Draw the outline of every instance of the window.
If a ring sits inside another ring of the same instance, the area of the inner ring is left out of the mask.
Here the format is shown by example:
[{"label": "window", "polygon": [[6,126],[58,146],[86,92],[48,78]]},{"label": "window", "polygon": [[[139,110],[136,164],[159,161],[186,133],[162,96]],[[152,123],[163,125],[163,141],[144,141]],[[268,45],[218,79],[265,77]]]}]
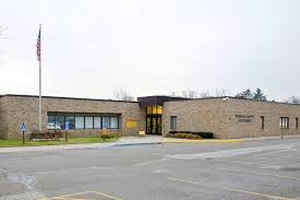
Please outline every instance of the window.
[{"label": "window", "polygon": [[152,107],[151,106],[147,106],[147,114],[152,114]]},{"label": "window", "polygon": [[171,116],[170,121],[170,129],[172,130],[176,130],[176,123],[177,117],[175,116]]},{"label": "window", "polygon": [[85,118],[85,128],[88,129],[93,129],[93,117],[87,116]]},{"label": "window", "polygon": [[259,117],[261,118],[261,129],[264,129],[264,116]]},{"label": "window", "polygon": [[66,116],[65,119],[65,128],[67,125],[68,124],[69,129],[75,129],[75,117],[73,116]]},{"label": "window", "polygon": [[51,129],[56,129],[56,116],[54,115],[48,115],[48,127],[46,128]]},{"label": "window", "polygon": [[58,115],[60,116],[56,116],[56,129],[62,129],[63,131],[65,123],[64,118],[64,116]]},{"label": "window", "polygon": [[111,121],[110,128],[113,129],[118,129],[119,128],[119,124],[118,119],[117,117],[111,117]]},{"label": "window", "polygon": [[110,117],[104,117],[102,118],[103,120],[102,119],[103,128],[109,129],[107,128],[110,128]]},{"label": "window", "polygon": [[299,125],[299,121],[297,116],[295,119],[295,128],[298,129]]},{"label": "window", "polygon": [[157,108],[157,114],[162,114],[162,106],[158,105]]},{"label": "window", "polygon": [[94,128],[97,129],[101,129],[101,117],[94,117]]},{"label": "window", "polygon": [[157,114],[157,106],[155,105],[153,106],[152,107],[152,114]]},{"label": "window", "polygon": [[70,113],[61,113],[49,112],[48,115],[48,129],[60,129],[62,130],[66,128],[66,125],[68,125],[69,129],[100,129],[104,128],[111,129],[119,129],[120,127],[120,115],[118,114],[100,114],[102,113],[94,114]]},{"label": "window", "polygon": [[289,118],[287,117],[280,117],[280,128],[284,129],[288,129],[289,127]]},{"label": "window", "polygon": [[75,119],[75,128],[78,129],[84,129],[84,117],[82,116],[76,116]]}]

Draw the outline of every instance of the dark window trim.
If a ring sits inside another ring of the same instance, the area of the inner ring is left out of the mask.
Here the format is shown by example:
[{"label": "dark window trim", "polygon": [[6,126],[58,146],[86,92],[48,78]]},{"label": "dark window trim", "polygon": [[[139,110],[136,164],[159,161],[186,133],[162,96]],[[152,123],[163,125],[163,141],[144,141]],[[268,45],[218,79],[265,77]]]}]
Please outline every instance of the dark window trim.
[{"label": "dark window trim", "polygon": [[295,127],[297,130],[299,127],[299,118],[297,116],[295,119],[295,124],[296,122]]},{"label": "dark window trim", "polygon": [[[283,129],[289,129],[289,117],[280,117],[280,128]],[[282,126],[282,121],[286,121],[284,119],[288,120],[287,121],[287,126],[285,127],[286,126]]]},{"label": "dark window trim", "polygon": [[[61,116],[64,118],[63,121],[63,129],[61,130],[65,130],[66,116],[73,116],[76,124],[76,117],[83,117],[83,128],[76,128],[76,125],[75,128],[71,130],[95,129],[98,130],[103,129],[103,121],[104,117],[108,117],[108,128],[105,129],[112,129],[116,130],[120,129],[121,125],[120,127],[121,114],[119,113],[81,113],[63,112],[48,112],[47,114],[48,118],[50,116],[54,116],[55,118],[55,128],[57,124],[57,116]],[[86,117],[92,117],[93,128],[86,128]],[[113,117],[117,118],[117,128],[111,128],[111,118]],[[95,124],[94,119],[95,117],[99,117],[100,119],[100,128],[95,128]],[[56,129],[50,129],[53,130],[58,130]]]},{"label": "dark window trim", "polygon": [[264,116],[260,116],[261,120],[261,129],[264,130],[265,126],[265,117]]},{"label": "dark window trim", "polygon": [[170,116],[170,130],[176,130],[177,128],[177,116]]}]

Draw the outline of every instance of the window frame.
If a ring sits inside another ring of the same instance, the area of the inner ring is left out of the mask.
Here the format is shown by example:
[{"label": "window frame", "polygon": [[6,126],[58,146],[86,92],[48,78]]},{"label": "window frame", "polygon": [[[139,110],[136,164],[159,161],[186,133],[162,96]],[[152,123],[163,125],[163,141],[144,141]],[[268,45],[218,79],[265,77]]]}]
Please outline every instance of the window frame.
[{"label": "window frame", "polygon": [[[78,114],[76,115],[75,116],[75,130],[81,130],[85,129],[85,119],[84,115]],[[76,118],[82,118],[83,119],[82,122],[82,127],[78,128],[76,126]]]},{"label": "window frame", "polygon": [[261,122],[261,129],[264,130],[265,128],[265,117],[264,116],[260,116]]},{"label": "window frame", "polygon": [[170,130],[171,130],[175,131],[177,128],[177,116],[170,116]]},{"label": "window frame", "polygon": [[[94,117],[89,115],[85,115],[84,118],[84,129],[94,129]],[[87,121],[89,121],[89,120],[86,119],[88,118],[92,119],[90,121],[91,122],[91,126],[89,127],[87,127]]]},{"label": "window frame", "polygon": [[[113,129],[117,130],[121,128],[120,122],[121,118],[121,114],[119,113],[113,114],[115,113],[79,113],[59,112],[47,112],[48,121],[47,128],[51,122],[51,127],[56,127],[53,129],[48,129],[51,130],[65,130],[66,126],[67,118],[69,117],[74,118],[74,128],[70,128],[70,130],[74,130],[93,129],[98,130],[103,129],[104,124],[103,120],[107,117],[108,127],[105,129]],[[88,122],[92,122],[92,128],[91,126],[87,127],[86,122],[88,121],[87,117],[91,117],[93,119],[92,120]],[[81,128],[77,128],[76,123],[76,118],[78,123],[78,118],[82,118],[80,120],[81,120],[79,125],[83,125],[79,127]],[[112,119],[116,117],[116,126],[112,128]],[[96,118],[100,119],[100,123],[96,128],[95,123],[95,118]],[[57,129],[57,124],[62,124],[63,121],[63,128],[59,129],[58,127]],[[51,117],[53,119],[50,121]],[[59,121],[61,123],[56,123]]]},{"label": "window frame", "polygon": [[289,117],[280,117],[280,128],[283,129],[289,129]]}]

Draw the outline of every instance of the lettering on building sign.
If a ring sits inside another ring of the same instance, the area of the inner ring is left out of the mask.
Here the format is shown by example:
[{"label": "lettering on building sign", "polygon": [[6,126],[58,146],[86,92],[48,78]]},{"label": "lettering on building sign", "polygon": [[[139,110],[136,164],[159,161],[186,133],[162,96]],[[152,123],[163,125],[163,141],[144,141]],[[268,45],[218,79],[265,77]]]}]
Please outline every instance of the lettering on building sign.
[{"label": "lettering on building sign", "polygon": [[245,123],[251,122],[254,117],[254,115],[235,115],[236,118],[238,118],[238,122],[247,122]]}]

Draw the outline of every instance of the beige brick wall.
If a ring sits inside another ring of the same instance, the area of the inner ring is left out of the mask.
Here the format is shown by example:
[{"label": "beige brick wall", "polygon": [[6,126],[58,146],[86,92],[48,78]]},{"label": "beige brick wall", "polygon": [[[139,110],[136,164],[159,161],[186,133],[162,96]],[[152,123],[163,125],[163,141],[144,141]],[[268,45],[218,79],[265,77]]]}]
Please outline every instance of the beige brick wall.
[{"label": "beige brick wall", "polygon": [[[264,136],[300,134],[299,130],[295,128],[295,117],[300,118],[300,105],[295,105],[234,99],[229,99],[225,101],[219,98],[215,99],[190,100],[165,102],[163,108],[162,121],[163,135],[167,134],[170,130],[170,116],[177,116],[177,131],[206,131],[213,132],[217,138],[236,138]],[[121,113],[120,123],[120,130],[123,135],[136,135],[138,130],[145,128],[145,109],[141,109],[137,103],[110,101],[103,101],[76,99],[55,98],[43,98],[42,111],[43,109],[43,129],[46,129],[48,120],[47,112],[97,113]],[[21,137],[20,130],[20,126],[23,120],[28,127],[29,133],[34,129],[38,128],[38,97],[12,96],[0,96],[0,138],[14,138]],[[71,130],[71,135],[81,136],[94,135],[100,130],[86,129],[84,130]],[[280,117],[289,117],[290,121],[289,125],[290,129],[280,129],[279,124]],[[127,120],[136,120],[138,125],[136,128],[127,128],[126,125]],[[251,116],[249,122],[241,122],[239,116]],[[261,116],[265,117],[265,128],[261,130]]]},{"label": "beige brick wall", "polygon": [[162,118],[163,124],[163,135],[166,135],[170,130],[170,116],[177,116],[177,131],[209,131],[214,133],[217,138],[222,138],[226,137],[227,133],[226,129],[225,129],[227,121],[226,115],[226,103],[217,99],[209,99],[205,100],[191,100],[181,101],[165,102],[163,108],[163,114]]},{"label": "beige brick wall", "polygon": [[[144,128],[145,120],[144,111],[140,109],[138,103],[110,101],[83,100],[75,99],[52,98],[43,98],[42,107],[42,114],[43,122],[42,120],[43,129],[45,130],[47,126],[48,121],[47,112],[63,112],[86,113],[121,113],[120,124],[121,128],[120,130],[123,135],[135,135],[139,129]],[[38,128],[38,98],[34,97],[14,96],[5,96],[0,99],[5,99],[7,102],[4,107],[7,111],[6,115],[8,119],[8,126],[7,133],[9,138],[13,138],[20,137],[20,125],[24,120],[30,133],[33,130]],[[84,130],[79,130],[69,131],[75,135],[90,135],[94,134],[100,130],[91,130],[88,129]],[[138,127],[129,129],[126,126],[126,120],[137,120]]]},{"label": "beige brick wall", "polygon": [[[295,118],[298,117],[300,121],[300,106],[298,105],[285,104],[266,102],[261,102],[245,100],[233,99],[231,98],[225,101],[219,98],[220,99],[209,99],[167,102],[164,104],[163,113],[163,135],[167,134],[170,130],[170,116],[177,116],[177,131],[212,131],[217,138],[243,138],[248,137],[271,136],[300,134],[300,130],[295,128]],[[289,129],[281,129],[279,125],[280,117],[289,117]],[[261,128],[261,116],[265,117],[264,129]],[[247,122],[242,122],[238,119],[251,119]],[[247,116],[241,118],[238,116]]]},{"label": "beige brick wall", "polygon": [[[227,102],[228,106],[229,118],[229,122],[227,126],[228,132],[228,137],[231,138],[256,137],[259,136],[278,136],[281,134],[288,135],[299,134],[300,130],[295,128],[296,126],[296,122],[295,118],[298,117],[300,120],[300,106],[298,105],[285,104],[266,102],[258,102],[246,100],[231,99]],[[289,129],[281,129],[279,124],[280,120],[280,117],[289,117]],[[239,118],[234,115],[253,115],[253,118],[251,118],[251,122],[239,122]],[[265,117],[264,129],[261,128],[261,116]]]},{"label": "beige brick wall", "polygon": [[1,98],[0,96],[0,139],[7,139],[8,126],[7,113],[7,109],[6,111],[7,105],[7,100],[5,98]]}]

